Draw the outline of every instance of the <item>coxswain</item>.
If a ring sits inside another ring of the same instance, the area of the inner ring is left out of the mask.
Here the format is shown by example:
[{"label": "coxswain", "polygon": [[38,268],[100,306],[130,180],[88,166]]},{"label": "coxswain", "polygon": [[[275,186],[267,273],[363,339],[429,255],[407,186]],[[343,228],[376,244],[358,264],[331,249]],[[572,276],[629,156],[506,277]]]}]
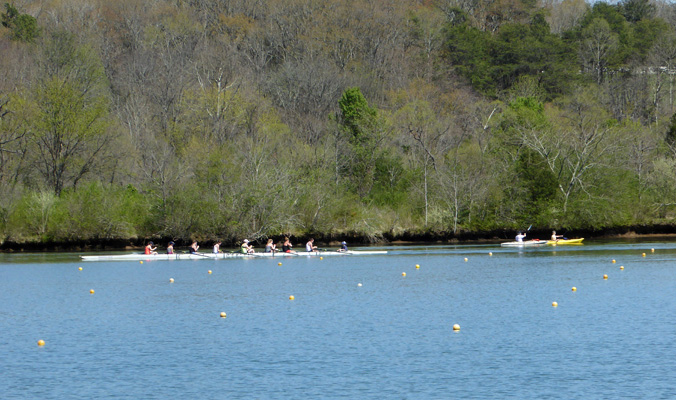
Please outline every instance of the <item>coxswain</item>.
[{"label": "coxswain", "polygon": [[248,239],[244,239],[242,244],[240,248],[241,252],[245,254],[249,254],[254,253],[254,250],[252,245],[250,245]]}]

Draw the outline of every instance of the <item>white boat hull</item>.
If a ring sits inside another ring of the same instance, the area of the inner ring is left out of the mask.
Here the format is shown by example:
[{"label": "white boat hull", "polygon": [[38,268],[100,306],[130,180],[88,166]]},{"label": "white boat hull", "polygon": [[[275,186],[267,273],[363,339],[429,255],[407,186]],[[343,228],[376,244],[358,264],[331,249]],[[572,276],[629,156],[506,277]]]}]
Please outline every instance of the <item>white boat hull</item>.
[{"label": "white boat hull", "polygon": [[149,255],[143,254],[98,255],[86,256],[87,255],[80,256],[83,261],[157,261],[180,260],[196,260],[213,259],[240,258],[273,257],[321,256],[338,256],[361,255],[378,255],[387,254],[387,251],[348,251],[344,252],[332,251],[317,251],[313,252],[307,252],[285,253],[281,252],[269,253],[254,253],[250,254],[238,253],[198,253],[194,254],[186,253],[162,254]]},{"label": "white boat hull", "polygon": [[545,245],[547,244],[547,241],[543,240],[528,240],[530,241],[516,242],[509,242],[501,243],[501,246],[506,247],[535,247]]}]

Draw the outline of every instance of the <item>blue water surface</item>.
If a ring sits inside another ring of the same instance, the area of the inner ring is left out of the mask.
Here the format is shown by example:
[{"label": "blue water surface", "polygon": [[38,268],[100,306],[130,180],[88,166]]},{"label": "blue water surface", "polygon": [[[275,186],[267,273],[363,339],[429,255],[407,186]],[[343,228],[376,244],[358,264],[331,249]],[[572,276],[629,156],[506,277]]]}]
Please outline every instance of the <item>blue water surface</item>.
[{"label": "blue water surface", "polygon": [[[132,262],[80,262],[77,254],[0,255],[0,398],[5,399],[301,399],[334,398],[359,399],[676,399],[676,242],[589,242],[585,245],[525,249],[502,248],[496,245],[434,246],[389,246],[384,256],[342,256],[176,261]],[[454,323],[461,326],[459,333],[452,330]]]}]

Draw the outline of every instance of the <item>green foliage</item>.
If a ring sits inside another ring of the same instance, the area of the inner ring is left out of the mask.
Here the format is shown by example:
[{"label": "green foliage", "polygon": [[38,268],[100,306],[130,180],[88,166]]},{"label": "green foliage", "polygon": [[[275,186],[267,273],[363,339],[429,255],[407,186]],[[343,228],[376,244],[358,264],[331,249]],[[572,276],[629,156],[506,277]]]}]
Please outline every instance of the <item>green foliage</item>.
[{"label": "green foliage", "polygon": [[12,40],[31,43],[40,35],[40,30],[37,24],[37,20],[33,16],[26,14],[20,14],[14,5],[9,3],[5,3],[5,13],[0,14],[0,19],[2,26],[10,29],[12,33]]},{"label": "green foliage", "polygon": [[671,29],[665,21],[660,19],[641,19],[633,25],[632,49],[633,57],[641,58],[641,60],[645,59],[659,37],[667,34]]},{"label": "green foliage", "polygon": [[650,0],[622,0],[619,4],[619,10],[629,23],[635,23],[645,19],[651,18],[655,12],[655,5],[650,2]]},{"label": "green foliage", "polygon": [[570,84],[574,81],[577,56],[572,47],[564,42],[557,36],[549,33],[549,28],[542,15],[537,14],[530,25],[514,24],[504,24],[494,36],[465,24],[451,27],[448,33],[448,54],[449,60],[460,74],[468,78],[474,87],[489,96],[495,96],[501,92],[508,89],[523,76],[534,76],[540,81],[549,97],[567,92]]},{"label": "green foliage", "polygon": [[381,126],[377,111],[369,105],[359,88],[354,87],[346,89],[339,101],[339,105],[341,112],[341,120],[343,128],[347,135],[352,153],[349,164],[348,178],[352,181],[354,190],[362,197],[368,195],[373,185],[375,163],[379,156],[378,152],[379,138]]},{"label": "green foliage", "polygon": [[556,197],[558,183],[556,178],[546,164],[544,159],[532,150],[526,149],[521,153],[517,162],[516,171],[527,191],[528,201],[528,205],[533,216],[538,213],[541,207],[547,207]]},{"label": "green foliage", "polygon": [[676,146],[676,113],[675,113],[671,116],[667,130],[665,140],[666,144],[673,147]]},{"label": "green foliage", "polygon": [[409,200],[410,183],[412,179],[412,171],[406,169],[402,163],[401,159],[394,155],[384,155],[376,161],[374,177],[375,183],[369,197],[376,205],[394,209],[402,209]]},{"label": "green foliage", "polygon": [[454,67],[458,73],[468,79],[472,86],[481,92],[489,96],[496,96],[498,87],[492,78],[491,73],[492,62],[491,57],[491,47],[493,41],[489,33],[478,29],[466,22],[449,26],[448,30],[446,43],[448,60]]},{"label": "green foliage", "polygon": [[342,121],[345,127],[351,135],[350,140],[355,147],[372,147],[374,142],[373,127],[377,115],[377,111],[369,106],[367,101],[359,88],[354,87],[346,89],[339,101],[339,105],[342,115]]},{"label": "green foliage", "polygon": [[10,238],[17,241],[31,241],[107,239],[124,239],[137,237],[146,223],[149,213],[148,199],[130,185],[126,187],[105,187],[100,183],[93,183],[75,190],[65,191],[58,197],[50,191],[27,191],[9,217],[8,227],[12,233]]},{"label": "green foliage", "polygon": [[107,130],[110,123],[108,119],[108,98],[106,94],[106,80],[101,61],[90,47],[76,45],[73,35],[65,33],[57,33],[52,36],[49,43],[44,49],[45,63],[43,67],[45,75],[32,93],[32,106],[33,114],[26,121],[34,132],[33,138],[34,162],[47,185],[58,195],[68,185],[74,186],[101,162],[97,155],[111,140]]}]

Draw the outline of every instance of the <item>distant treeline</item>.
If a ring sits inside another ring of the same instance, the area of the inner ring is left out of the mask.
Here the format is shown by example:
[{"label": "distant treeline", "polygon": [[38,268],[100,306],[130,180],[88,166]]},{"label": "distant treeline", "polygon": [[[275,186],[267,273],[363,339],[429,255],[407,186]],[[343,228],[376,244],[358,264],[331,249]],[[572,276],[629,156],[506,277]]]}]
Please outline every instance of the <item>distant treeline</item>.
[{"label": "distant treeline", "polygon": [[632,0],[588,4],[581,0],[272,0],[22,1],[4,3],[0,11],[0,243],[136,243],[147,239],[251,241],[284,235],[373,242],[403,238],[472,238],[519,229],[609,231],[631,226],[672,226],[676,208],[676,5],[666,1]]}]

